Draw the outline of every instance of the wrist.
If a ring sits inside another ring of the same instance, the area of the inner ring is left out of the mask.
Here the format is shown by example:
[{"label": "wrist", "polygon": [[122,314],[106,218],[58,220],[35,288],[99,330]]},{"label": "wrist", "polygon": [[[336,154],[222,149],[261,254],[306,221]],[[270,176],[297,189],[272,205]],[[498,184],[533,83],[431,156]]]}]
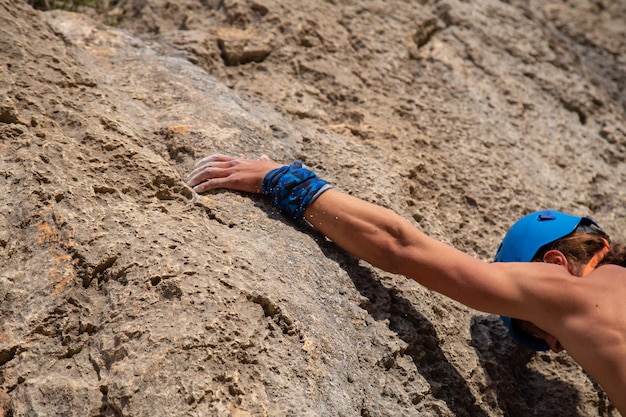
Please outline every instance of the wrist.
[{"label": "wrist", "polygon": [[291,218],[296,219],[302,218],[307,207],[311,204],[324,192],[333,187],[324,180],[319,178],[314,172],[310,170],[300,161],[296,161],[290,165],[277,168],[266,174],[262,182],[262,193],[270,197],[274,205]]}]

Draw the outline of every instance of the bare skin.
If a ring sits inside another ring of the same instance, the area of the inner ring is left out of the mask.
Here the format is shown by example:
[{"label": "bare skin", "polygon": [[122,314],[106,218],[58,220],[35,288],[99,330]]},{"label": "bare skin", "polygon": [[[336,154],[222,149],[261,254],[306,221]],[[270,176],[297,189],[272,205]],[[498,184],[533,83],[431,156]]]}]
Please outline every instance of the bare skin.
[{"label": "bare skin", "polygon": [[[626,416],[626,287],[626,268],[613,265],[600,266],[583,278],[576,276],[581,265],[572,265],[562,253],[556,250],[547,251],[543,263],[487,263],[474,258],[450,246],[429,237],[392,211],[332,189],[325,192],[306,209],[305,217],[307,221],[341,248],[377,267],[392,273],[401,274],[429,288],[477,310],[513,317],[530,322],[537,326],[535,333],[546,341],[554,352],[564,350],[599,382],[619,411]],[[281,165],[266,159],[251,160],[222,155],[213,155],[199,161],[187,180],[197,193],[222,188],[260,194],[263,177],[271,170]]]}]

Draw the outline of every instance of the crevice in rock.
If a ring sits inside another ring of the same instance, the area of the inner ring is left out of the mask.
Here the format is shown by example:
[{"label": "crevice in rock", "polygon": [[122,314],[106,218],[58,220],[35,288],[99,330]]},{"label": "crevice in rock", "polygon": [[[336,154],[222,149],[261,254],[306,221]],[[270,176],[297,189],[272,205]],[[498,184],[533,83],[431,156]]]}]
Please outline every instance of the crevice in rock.
[{"label": "crevice in rock", "polygon": [[282,312],[279,306],[266,296],[261,294],[256,295],[248,295],[247,297],[249,301],[259,305],[263,309],[264,315],[272,320],[282,330],[283,334],[291,336],[297,335],[299,332],[294,321]]},{"label": "crevice in rock", "polygon": [[16,354],[18,349],[18,345],[16,345],[8,348],[4,348],[0,349],[0,366],[2,366],[9,362],[14,358]]}]

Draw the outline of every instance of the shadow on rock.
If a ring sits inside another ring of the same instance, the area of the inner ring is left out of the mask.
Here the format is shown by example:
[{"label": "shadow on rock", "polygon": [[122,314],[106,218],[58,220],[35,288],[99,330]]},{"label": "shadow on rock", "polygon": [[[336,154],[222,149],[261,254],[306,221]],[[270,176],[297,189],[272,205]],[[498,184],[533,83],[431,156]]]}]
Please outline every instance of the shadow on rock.
[{"label": "shadow on rock", "polygon": [[[371,270],[360,265],[358,259],[343,251],[331,242],[324,239],[318,239],[320,248],[328,258],[335,261],[350,277],[359,293],[368,299],[360,305],[376,320],[389,320],[389,328],[397,334],[408,345],[404,353],[411,357],[418,371],[430,385],[432,395],[437,399],[444,401],[450,410],[457,416],[486,417],[487,415],[476,403],[476,399],[470,390],[467,382],[448,361],[439,345],[439,340],[435,328],[429,320],[415,309],[412,303],[400,295],[398,289],[385,287],[373,274]],[[305,226],[298,226],[305,233],[319,233]]]},{"label": "shadow on rock", "polygon": [[[513,344],[508,337],[506,329],[501,323],[498,316],[491,315],[487,316],[474,316],[471,321],[471,329],[472,343],[481,363],[493,384],[497,397],[494,399],[507,417],[526,417],[533,416],[571,417],[582,416],[576,408],[580,401],[580,396],[577,390],[571,384],[558,379],[549,379],[537,372],[528,368],[527,364],[536,353]],[[544,356],[552,353],[539,353]]]},{"label": "shadow on rock", "polygon": [[[291,226],[304,233],[315,236],[321,250],[327,258],[337,263],[348,275],[361,295],[367,299],[359,305],[377,321],[388,320],[390,329],[408,345],[404,353],[411,358],[421,376],[428,382],[433,397],[446,403],[447,407],[457,416],[486,417],[486,412],[478,405],[468,383],[447,359],[439,345],[439,338],[432,323],[415,308],[414,304],[402,296],[399,289],[383,285],[371,269],[361,266],[358,259],[338,247],[305,222],[292,222],[275,212],[271,212],[265,200],[259,200],[254,203],[268,212],[270,217]],[[577,407],[580,401],[579,392],[570,383],[557,379],[550,379],[526,366],[535,353],[512,343],[498,316],[473,316],[471,324],[472,345],[489,378],[495,397],[484,396],[480,401],[488,403],[489,408],[501,409],[506,417],[582,417]]]},{"label": "shadow on rock", "polygon": [[12,403],[10,398],[4,391],[0,390],[0,417],[13,417],[14,414],[13,411]]}]

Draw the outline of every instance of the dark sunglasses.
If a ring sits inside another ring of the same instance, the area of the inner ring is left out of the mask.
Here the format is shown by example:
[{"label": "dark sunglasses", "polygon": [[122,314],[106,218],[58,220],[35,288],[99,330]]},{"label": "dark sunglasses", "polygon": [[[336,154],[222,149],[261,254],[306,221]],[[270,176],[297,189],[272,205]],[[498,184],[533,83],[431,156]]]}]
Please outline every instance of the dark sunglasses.
[{"label": "dark sunglasses", "polygon": [[594,222],[590,219],[584,218],[577,227],[574,231],[573,234],[591,233],[598,234],[605,238],[611,244],[611,240],[609,236],[598,224]]}]

